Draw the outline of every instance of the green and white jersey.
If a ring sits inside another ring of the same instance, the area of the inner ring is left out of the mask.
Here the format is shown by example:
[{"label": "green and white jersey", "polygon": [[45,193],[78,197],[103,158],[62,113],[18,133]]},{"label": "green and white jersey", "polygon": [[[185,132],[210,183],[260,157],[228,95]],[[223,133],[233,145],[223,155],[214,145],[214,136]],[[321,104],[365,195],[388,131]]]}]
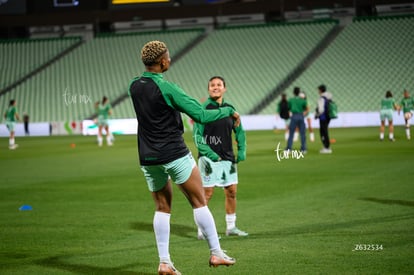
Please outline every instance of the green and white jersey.
[{"label": "green and white jersey", "polygon": [[16,120],[17,108],[14,106],[10,106],[7,110],[5,115],[6,121],[11,122],[15,122]]},{"label": "green and white jersey", "polygon": [[381,110],[385,110],[392,109],[394,108],[395,102],[394,98],[390,97],[388,98],[383,98],[381,101]]},{"label": "green and white jersey", "polygon": [[[194,139],[200,156],[205,156],[214,161],[218,161],[220,159],[229,161],[233,163],[237,162],[234,154],[233,147],[232,134],[234,131],[237,144],[238,156],[242,155],[245,156],[246,152],[246,135],[241,123],[238,127],[234,127],[234,120],[230,117],[226,117],[219,120],[203,124],[199,123],[194,123],[193,133]],[[202,105],[205,110],[216,110],[231,107],[229,108],[236,109],[228,102],[224,101],[220,104],[211,98],[209,98]]]},{"label": "green and white jersey", "polygon": [[108,119],[109,117],[109,113],[112,108],[110,103],[104,104],[106,105],[99,104],[97,108],[98,115],[98,119]]},{"label": "green and white jersey", "polygon": [[288,101],[289,106],[289,110],[294,114],[298,113],[302,113],[306,110],[308,105],[307,100],[304,99],[298,96],[291,98]]},{"label": "green and white jersey", "polygon": [[204,110],[199,102],[185,93],[177,84],[164,80],[162,73],[145,72],[139,77],[134,78],[130,85],[129,92],[135,110],[138,123],[138,147],[140,164],[145,166],[152,165],[166,164],[188,155],[189,151],[182,136],[184,132],[183,121],[182,123],[181,112],[186,114],[198,123],[207,123],[233,115],[235,111],[230,107],[225,107],[212,110]]},{"label": "green and white jersey", "polygon": [[413,97],[409,97],[407,98],[403,98],[401,101],[401,105],[403,109],[404,114],[405,113],[409,112],[414,109],[414,99]]}]

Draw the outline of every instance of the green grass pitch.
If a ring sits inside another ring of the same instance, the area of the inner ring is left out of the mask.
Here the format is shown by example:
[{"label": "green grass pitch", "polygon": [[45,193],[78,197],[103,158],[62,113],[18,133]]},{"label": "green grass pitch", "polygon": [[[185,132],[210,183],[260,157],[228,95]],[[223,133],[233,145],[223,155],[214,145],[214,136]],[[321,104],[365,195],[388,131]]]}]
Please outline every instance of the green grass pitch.
[{"label": "green grass pitch", "polygon": [[[414,274],[414,141],[405,140],[403,127],[396,127],[396,142],[378,141],[378,127],[373,128],[331,129],[331,135],[336,141],[332,155],[319,155],[321,144],[316,133],[317,141],[309,144],[309,151],[303,158],[278,160],[274,151],[280,141],[280,149],[285,146],[282,132],[266,131],[247,132],[248,149],[246,161],[239,164],[239,175],[237,225],[251,234],[247,238],[225,237],[224,196],[222,190],[217,189],[209,206],[215,218],[223,249],[236,258],[238,263],[231,267],[208,268],[209,253],[207,243],[196,239],[196,230],[190,206],[178,189],[174,186],[170,250],[175,266],[184,274]],[[98,148],[92,136],[16,138],[19,148],[13,152],[7,148],[8,139],[0,138],[0,274],[157,274],[158,259],[152,225],[154,206],[138,164],[135,136],[116,136],[115,146]],[[186,132],[185,137],[191,150],[195,153],[191,135]],[[18,210],[23,205],[30,205],[34,209],[27,211]]]}]

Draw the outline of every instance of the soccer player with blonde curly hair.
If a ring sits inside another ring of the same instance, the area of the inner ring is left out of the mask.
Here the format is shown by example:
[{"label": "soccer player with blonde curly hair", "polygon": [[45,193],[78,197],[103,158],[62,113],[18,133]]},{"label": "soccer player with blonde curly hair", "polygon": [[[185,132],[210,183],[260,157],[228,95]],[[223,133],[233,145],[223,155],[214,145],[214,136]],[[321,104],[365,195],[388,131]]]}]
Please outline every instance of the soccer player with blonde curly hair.
[{"label": "soccer player with blonde curly hair", "polygon": [[158,41],[150,41],[144,45],[141,51],[141,59],[145,66],[145,71],[141,76],[134,78],[130,85],[129,92],[135,110],[138,123],[138,148],[140,165],[155,203],[155,211],[153,224],[160,261],[157,274],[181,274],[174,266],[171,260],[169,252],[170,223],[172,196],[172,180],[176,184],[188,200],[193,209],[194,221],[206,237],[210,250],[209,266],[230,265],[235,264],[235,259],[227,256],[221,248],[217,233],[214,219],[207,205],[200,173],[193,158],[182,137],[184,131],[181,112],[185,113],[198,123],[207,123],[227,117],[233,117],[236,126],[240,124],[240,115],[230,107],[222,108],[215,110],[204,110],[198,101],[187,95],[177,84],[164,80],[163,73],[169,69],[171,61],[168,48],[164,42]]}]

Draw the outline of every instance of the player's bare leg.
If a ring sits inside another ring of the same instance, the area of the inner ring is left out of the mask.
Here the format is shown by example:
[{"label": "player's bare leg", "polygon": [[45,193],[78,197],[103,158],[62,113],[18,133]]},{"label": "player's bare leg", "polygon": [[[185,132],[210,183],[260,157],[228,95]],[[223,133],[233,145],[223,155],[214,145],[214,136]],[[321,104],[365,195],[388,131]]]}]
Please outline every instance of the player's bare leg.
[{"label": "player's bare leg", "polygon": [[226,234],[228,236],[248,236],[248,233],[241,230],[236,227],[236,211],[237,201],[236,197],[237,191],[237,184],[232,184],[232,185],[225,187],[224,191],[225,193],[225,198],[226,220],[226,227],[227,225]]},{"label": "player's bare leg", "polygon": [[227,256],[221,248],[214,219],[207,205],[204,192],[200,173],[198,168],[194,167],[190,177],[184,184],[177,185],[184,194],[192,206],[195,222],[200,229],[207,240],[210,249],[211,257],[210,255],[209,265],[216,267],[220,265],[232,265],[235,263],[235,259]]}]

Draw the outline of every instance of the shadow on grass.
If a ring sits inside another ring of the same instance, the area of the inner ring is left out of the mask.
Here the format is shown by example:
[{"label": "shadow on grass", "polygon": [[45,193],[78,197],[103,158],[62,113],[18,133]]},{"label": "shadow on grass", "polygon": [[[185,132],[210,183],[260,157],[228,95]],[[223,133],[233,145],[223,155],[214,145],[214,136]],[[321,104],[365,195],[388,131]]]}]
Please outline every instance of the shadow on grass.
[{"label": "shadow on grass", "polygon": [[144,275],[149,274],[153,273],[146,273],[131,271],[127,271],[124,269],[135,267],[140,264],[135,263],[116,267],[102,267],[83,264],[78,264],[65,262],[65,260],[71,256],[53,256],[47,258],[35,261],[36,264],[44,267],[58,269],[67,271],[72,272],[78,274],[112,274],[129,275],[142,274]]},{"label": "shadow on grass", "polygon": [[272,238],[281,238],[293,235],[312,234],[332,231],[337,230],[345,229],[367,225],[380,224],[380,223],[391,222],[414,219],[414,214],[406,214],[408,215],[391,216],[371,218],[367,219],[351,220],[343,222],[334,223],[330,223],[326,222],[313,224],[305,224],[297,226],[281,228],[282,229],[271,231],[264,231],[254,234],[249,235],[248,239],[255,238],[269,238],[269,236]]},{"label": "shadow on grass", "polygon": [[15,253],[2,252],[1,254],[0,252],[0,258],[8,259],[19,260],[29,258],[32,256],[28,254],[15,252]]},{"label": "shadow on grass", "polygon": [[414,207],[414,201],[397,200],[383,199],[375,198],[366,197],[362,198],[359,198],[359,200],[367,201],[384,204],[393,205],[398,205]]},{"label": "shadow on grass", "polygon": [[[173,234],[178,236],[181,237],[194,239],[196,237],[197,231],[196,227],[194,225],[194,227],[178,224],[172,224],[170,225],[171,227],[170,234]],[[134,222],[130,224],[130,228],[136,230],[141,231],[154,232],[152,223],[140,222]]]}]

